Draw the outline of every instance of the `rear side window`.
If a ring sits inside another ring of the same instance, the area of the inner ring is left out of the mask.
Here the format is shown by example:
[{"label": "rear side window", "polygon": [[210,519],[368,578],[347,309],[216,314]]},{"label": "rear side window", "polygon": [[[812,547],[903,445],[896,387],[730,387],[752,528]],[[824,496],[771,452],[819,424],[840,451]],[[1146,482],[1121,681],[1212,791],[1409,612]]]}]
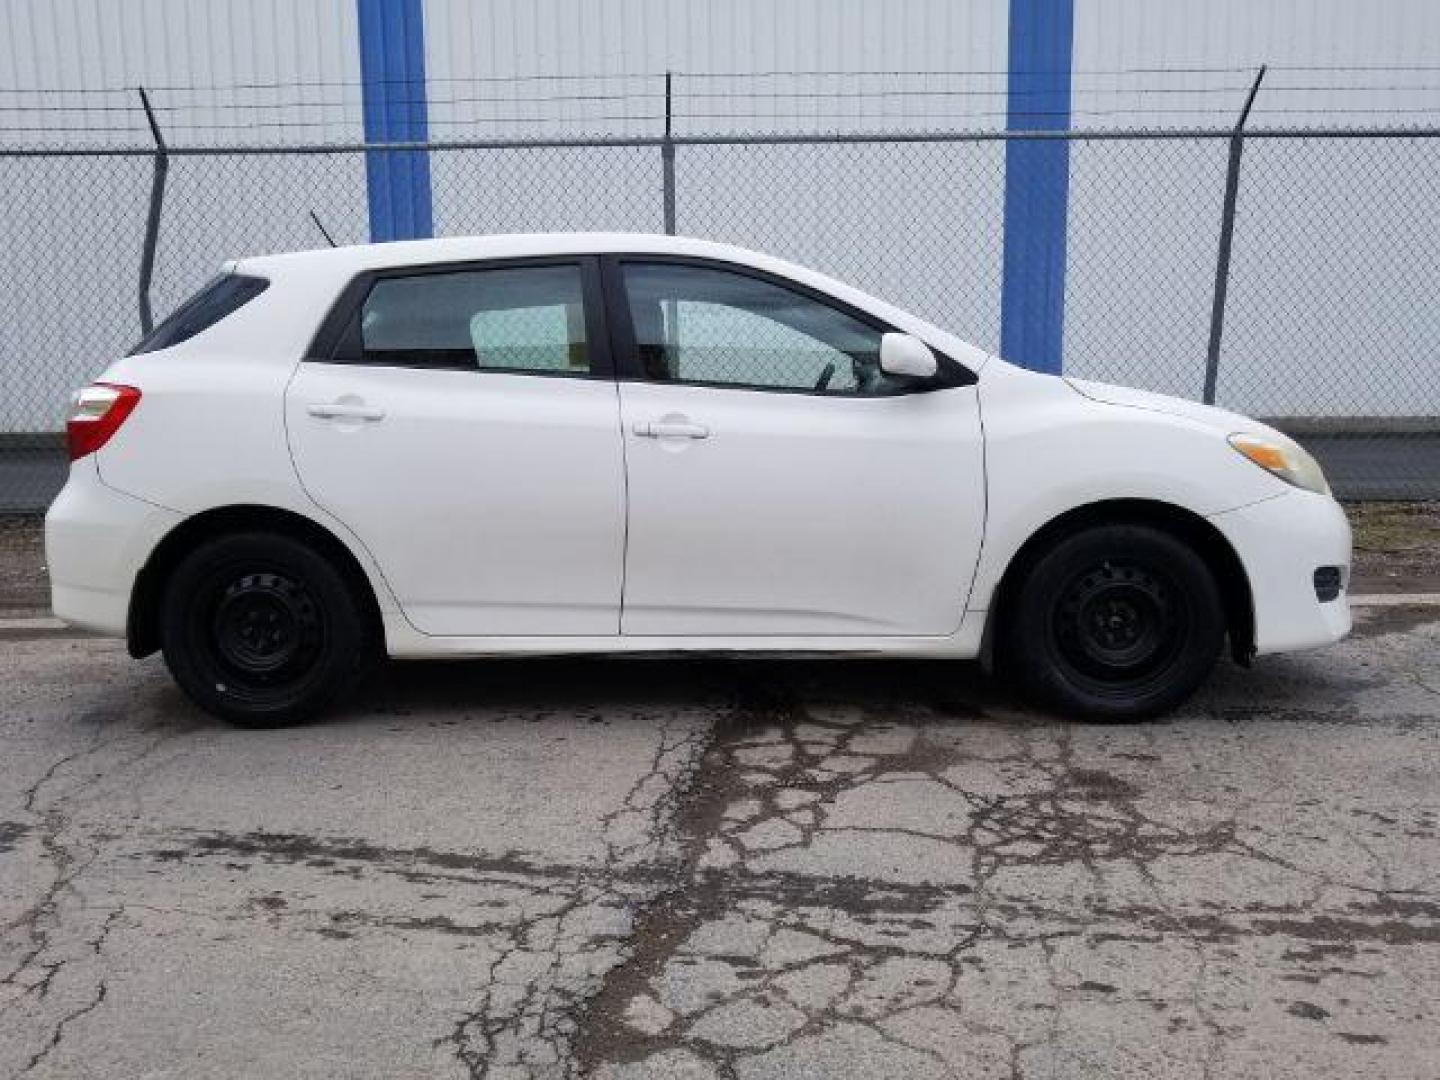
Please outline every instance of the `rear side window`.
[{"label": "rear side window", "polygon": [[383,278],[374,283],[338,352],[337,359],[381,365],[524,373],[585,374],[590,372],[581,271],[577,264],[554,265],[427,273]]},{"label": "rear side window", "polygon": [[199,291],[184,302],[167,318],[158,325],[132,349],[130,355],[152,352],[179,344],[210,328],[264,292],[269,285],[266,279],[240,274],[224,274],[213,279]]}]

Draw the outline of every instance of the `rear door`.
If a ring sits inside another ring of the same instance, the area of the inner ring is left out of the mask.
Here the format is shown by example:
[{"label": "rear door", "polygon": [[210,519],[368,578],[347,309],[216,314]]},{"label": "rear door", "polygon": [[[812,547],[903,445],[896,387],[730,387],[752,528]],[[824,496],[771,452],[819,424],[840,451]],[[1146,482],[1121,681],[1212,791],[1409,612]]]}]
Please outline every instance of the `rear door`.
[{"label": "rear door", "polygon": [[287,392],[286,417],[292,455],[308,495],[349,527],[371,552],[413,626],[430,635],[612,635],[618,633],[624,534],[624,477],[616,395],[595,259],[578,258],[412,268],[364,277],[351,286],[329,329],[299,368]]},{"label": "rear door", "polygon": [[959,628],[985,522],[982,437],[973,375],[943,357],[941,375],[923,382],[897,380],[878,371],[879,338],[889,328],[840,302],[756,271],[725,264],[634,256],[607,260],[607,286],[616,334],[629,495],[623,634],[704,636],[947,635]]}]

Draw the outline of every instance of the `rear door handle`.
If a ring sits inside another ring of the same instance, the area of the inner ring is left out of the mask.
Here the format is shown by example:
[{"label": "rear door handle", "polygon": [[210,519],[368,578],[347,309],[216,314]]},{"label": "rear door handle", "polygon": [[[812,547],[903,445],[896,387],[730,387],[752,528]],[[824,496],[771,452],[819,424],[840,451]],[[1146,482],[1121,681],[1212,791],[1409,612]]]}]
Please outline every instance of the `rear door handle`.
[{"label": "rear door handle", "polygon": [[668,420],[637,422],[632,429],[635,436],[649,438],[674,438],[705,439],[711,436],[711,429],[706,425],[688,421]]},{"label": "rear door handle", "polygon": [[337,403],[312,403],[307,406],[308,415],[323,419],[347,419],[367,421],[380,421],[385,417],[384,409],[357,404],[335,402]]}]

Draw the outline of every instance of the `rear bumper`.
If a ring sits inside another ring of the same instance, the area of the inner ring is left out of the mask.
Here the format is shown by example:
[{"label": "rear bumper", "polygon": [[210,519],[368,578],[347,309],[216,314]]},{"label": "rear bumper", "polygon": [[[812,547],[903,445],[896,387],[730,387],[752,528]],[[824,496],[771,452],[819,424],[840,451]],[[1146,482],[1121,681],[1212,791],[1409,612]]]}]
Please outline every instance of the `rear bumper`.
[{"label": "rear bumper", "polygon": [[72,464],[67,482],[44,519],[46,556],[51,582],[52,607],[56,616],[71,625],[109,635],[124,637],[131,595],[137,574],[161,538],[181,520],[181,515],[106,487],[100,479],[94,454]]},{"label": "rear bumper", "polygon": [[[1297,490],[1209,518],[1230,542],[1248,574],[1254,606],[1256,651],[1262,654],[1309,648],[1334,642],[1348,634],[1351,624],[1348,590],[1351,555],[1351,530],[1343,510],[1332,497]],[[1336,599],[1323,602],[1317,598],[1314,574],[1318,567],[1340,567],[1342,586]]]}]

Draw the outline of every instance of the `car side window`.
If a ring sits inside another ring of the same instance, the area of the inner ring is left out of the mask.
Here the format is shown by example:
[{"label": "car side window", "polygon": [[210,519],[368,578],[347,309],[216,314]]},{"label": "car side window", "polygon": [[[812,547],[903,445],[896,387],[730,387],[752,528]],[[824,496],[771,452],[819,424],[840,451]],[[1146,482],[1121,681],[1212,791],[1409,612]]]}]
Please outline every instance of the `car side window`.
[{"label": "car side window", "polygon": [[373,284],[358,313],[358,333],[350,334],[351,359],[370,364],[516,372],[589,374],[581,268],[570,264],[419,273],[381,278]]},{"label": "car side window", "polygon": [[187,341],[222,321],[265,291],[270,284],[266,279],[234,273],[225,273],[213,279],[180,306],[132,348],[130,355],[139,355],[171,347]]},{"label": "car side window", "polygon": [[883,331],[801,292],[749,274],[705,266],[626,260],[620,264],[640,363],[647,380],[846,395],[876,395],[896,392],[897,384],[879,370],[879,349]]}]

